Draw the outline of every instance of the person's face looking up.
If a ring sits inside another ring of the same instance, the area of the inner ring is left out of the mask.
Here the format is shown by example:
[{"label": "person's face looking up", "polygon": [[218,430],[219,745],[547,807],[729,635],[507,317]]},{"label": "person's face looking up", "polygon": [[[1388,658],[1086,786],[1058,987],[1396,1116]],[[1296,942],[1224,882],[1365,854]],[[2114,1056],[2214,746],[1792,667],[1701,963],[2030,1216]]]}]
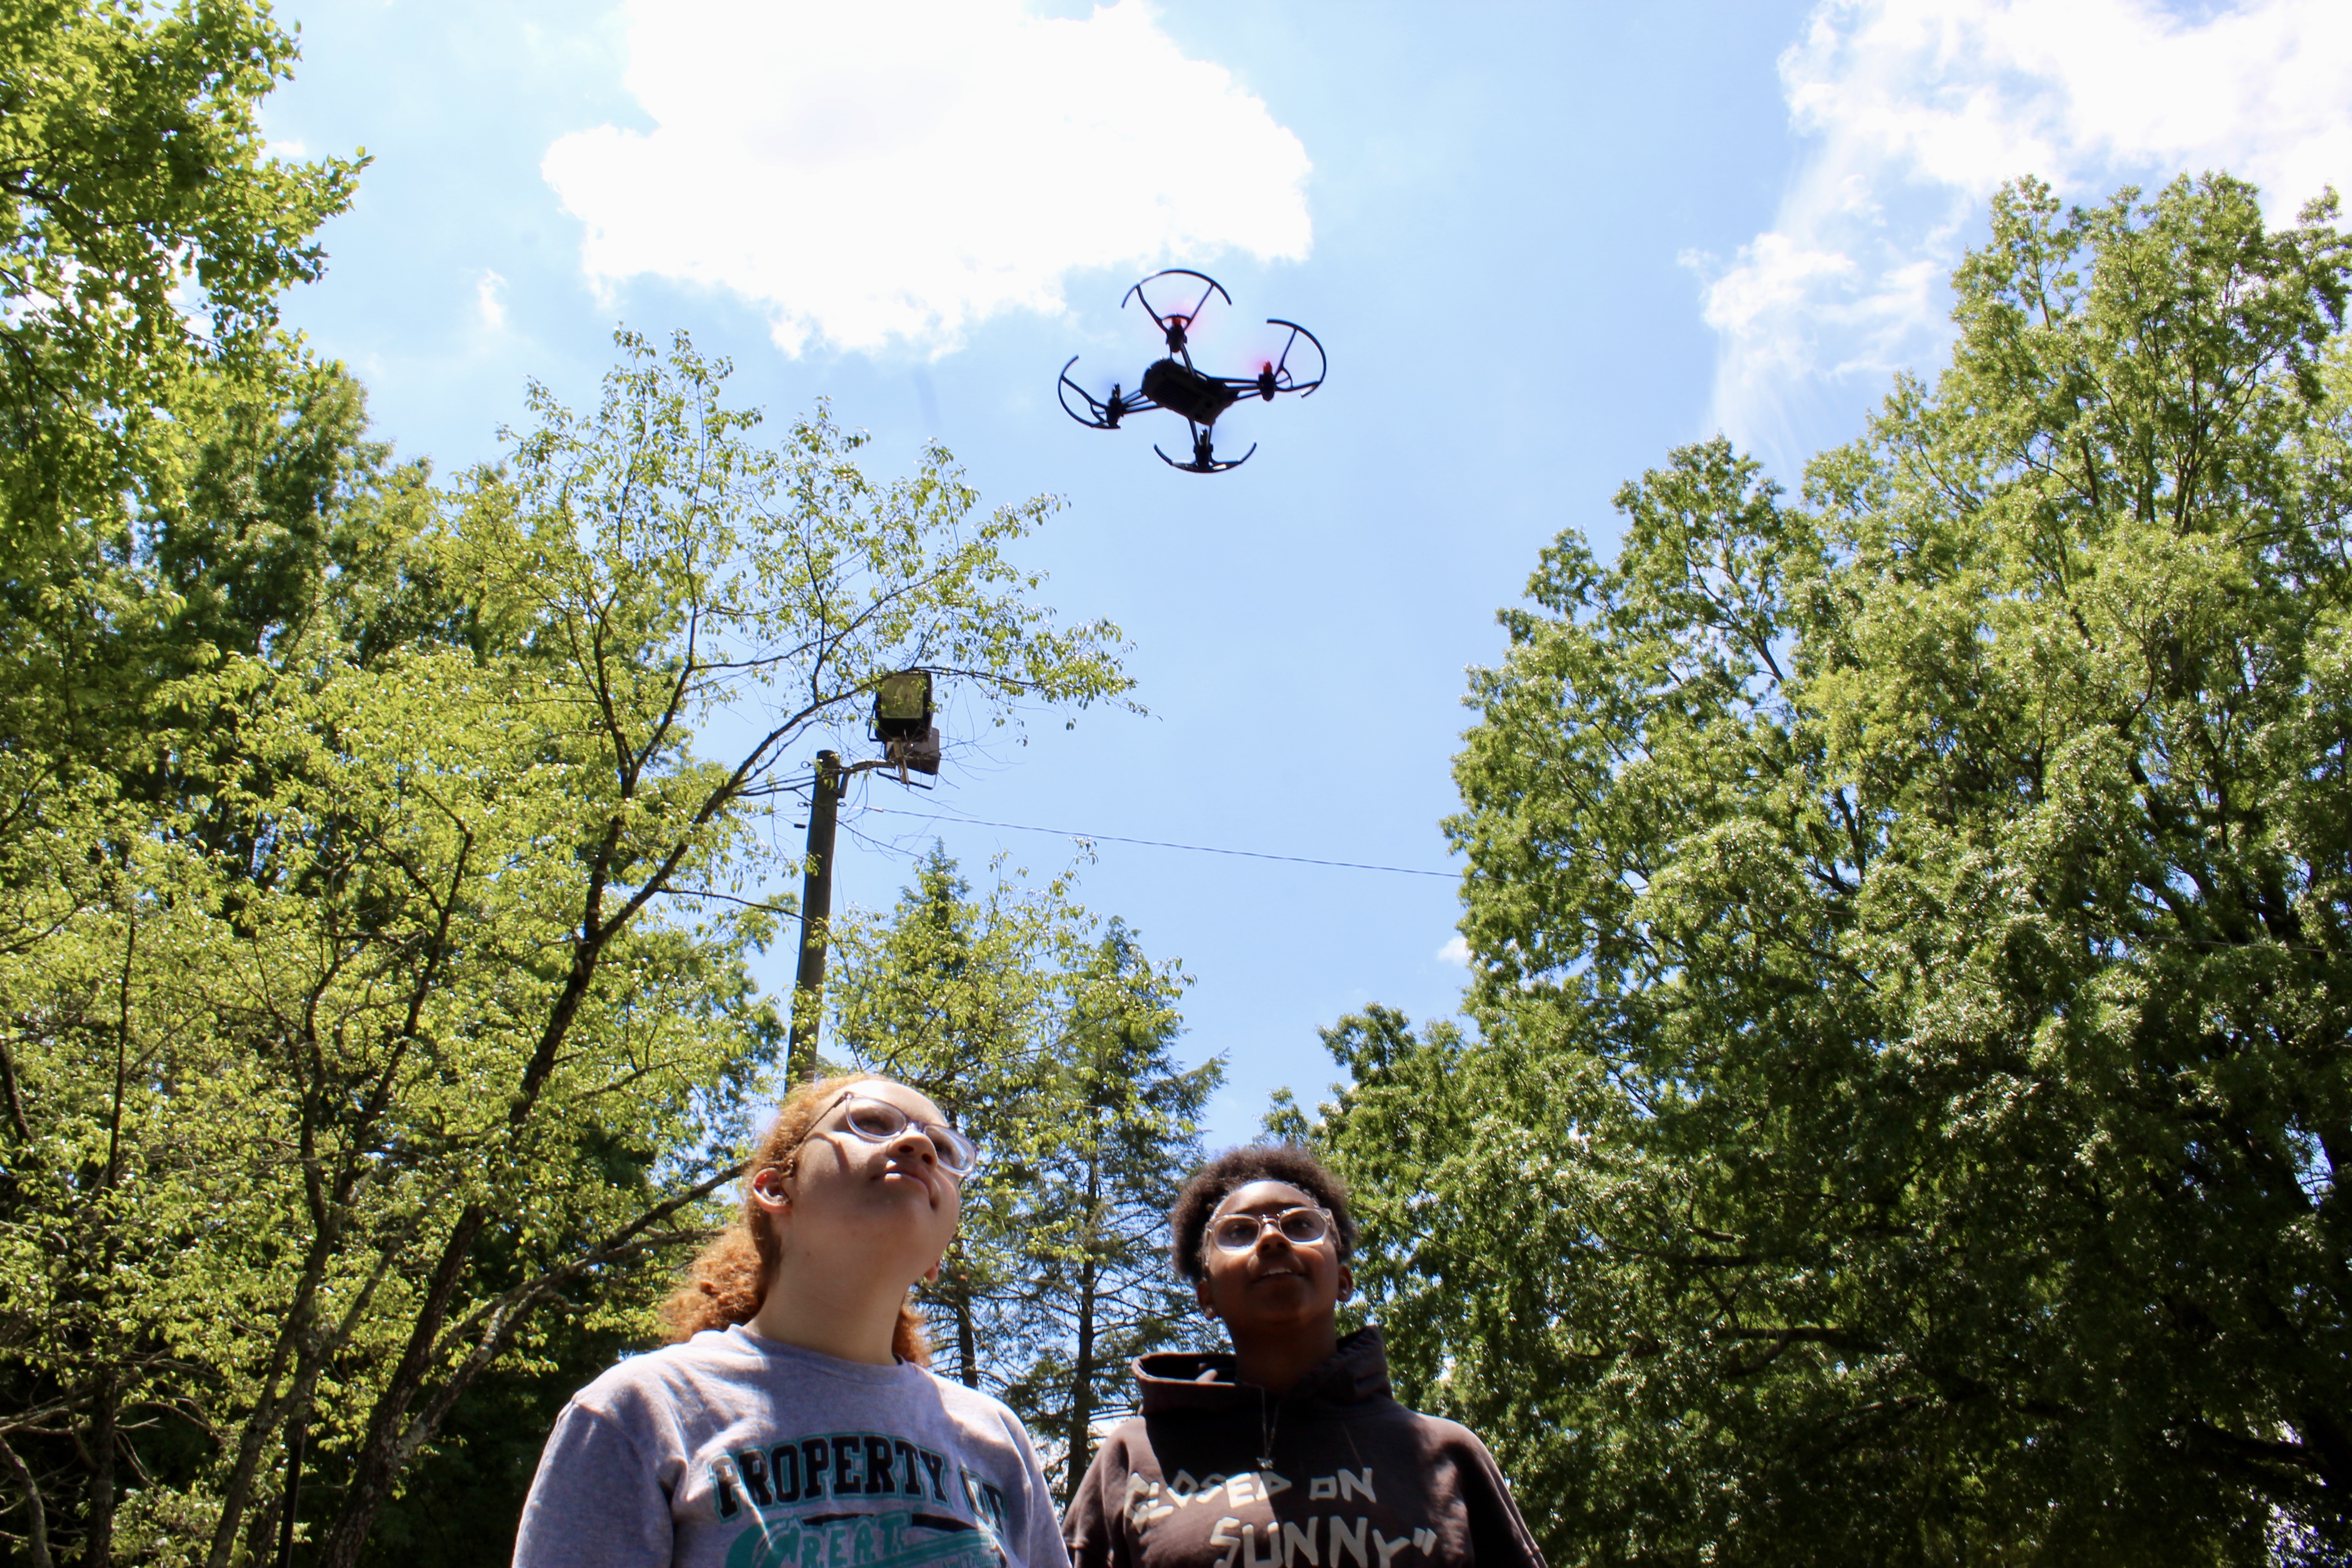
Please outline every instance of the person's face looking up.
[{"label": "person's face looking up", "polygon": [[947,1118],[926,1095],[887,1079],[866,1079],[844,1090],[818,1118],[789,1178],[774,1169],[761,1173],[752,1190],[761,1207],[778,1226],[786,1254],[810,1252],[842,1258],[863,1254],[920,1254],[916,1274],[933,1268],[953,1234],[959,1215],[962,1175],[954,1167],[968,1164],[971,1145],[947,1129]]},{"label": "person's face looking up", "polygon": [[1320,1209],[1318,1200],[1296,1185],[1276,1181],[1258,1181],[1235,1189],[1216,1205],[1204,1226],[1202,1253],[1202,1273],[1195,1282],[1200,1305],[1224,1322],[1237,1347],[1273,1337],[1328,1332],[1337,1304],[1352,1292],[1352,1272],[1339,1260],[1337,1227],[1325,1219],[1320,1237],[1310,1242],[1295,1241],[1279,1224],[1259,1222],[1255,1239],[1238,1250],[1221,1244],[1219,1235],[1224,1222],[1236,1216],[1269,1218],[1297,1209]]}]

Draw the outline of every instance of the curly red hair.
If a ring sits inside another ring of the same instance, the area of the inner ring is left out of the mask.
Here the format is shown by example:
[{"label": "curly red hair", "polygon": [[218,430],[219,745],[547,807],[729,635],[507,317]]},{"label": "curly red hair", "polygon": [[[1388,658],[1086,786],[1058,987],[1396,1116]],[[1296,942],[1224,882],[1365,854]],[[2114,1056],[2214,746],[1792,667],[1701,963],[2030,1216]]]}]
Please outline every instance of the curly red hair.
[{"label": "curly red hair", "polygon": [[[877,1074],[856,1073],[825,1078],[802,1085],[788,1095],[746,1166],[741,1215],[698,1254],[678,1288],[658,1310],[670,1342],[681,1342],[699,1331],[749,1322],[758,1311],[781,1260],[781,1247],[751,1194],[760,1175],[772,1169],[788,1179],[796,1169],[800,1150],[841,1092],[860,1083],[880,1080]],[[892,1350],[903,1361],[928,1366],[930,1360],[928,1334],[909,1292],[893,1333]]]}]

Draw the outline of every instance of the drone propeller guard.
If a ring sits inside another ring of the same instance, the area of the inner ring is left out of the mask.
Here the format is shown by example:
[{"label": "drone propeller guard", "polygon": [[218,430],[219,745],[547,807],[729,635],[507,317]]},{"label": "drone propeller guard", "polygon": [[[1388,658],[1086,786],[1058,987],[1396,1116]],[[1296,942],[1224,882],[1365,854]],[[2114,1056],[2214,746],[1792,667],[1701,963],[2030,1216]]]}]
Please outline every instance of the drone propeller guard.
[{"label": "drone propeller guard", "polygon": [[[1076,354],[1062,367],[1056,397],[1070,418],[1092,429],[1117,429],[1129,415],[1165,409],[1185,419],[1192,440],[1192,461],[1180,463],[1155,446],[1154,452],[1171,468],[1192,473],[1219,473],[1242,465],[1256,449],[1255,442],[1240,458],[1218,459],[1213,450],[1213,428],[1219,417],[1249,396],[1270,404],[1283,392],[1309,396],[1323,384],[1328,366],[1321,342],[1304,326],[1286,319],[1266,318],[1266,325],[1286,331],[1280,351],[1261,361],[1256,374],[1233,376],[1206,374],[1192,363],[1192,330],[1213,298],[1232,306],[1232,296],[1213,277],[1189,268],[1166,268],[1139,280],[1122,296],[1121,308],[1139,301],[1164,340],[1166,353],[1145,368],[1131,395],[1115,383],[1108,396],[1097,396],[1071,378]],[[1083,406],[1072,405],[1072,393]]]}]

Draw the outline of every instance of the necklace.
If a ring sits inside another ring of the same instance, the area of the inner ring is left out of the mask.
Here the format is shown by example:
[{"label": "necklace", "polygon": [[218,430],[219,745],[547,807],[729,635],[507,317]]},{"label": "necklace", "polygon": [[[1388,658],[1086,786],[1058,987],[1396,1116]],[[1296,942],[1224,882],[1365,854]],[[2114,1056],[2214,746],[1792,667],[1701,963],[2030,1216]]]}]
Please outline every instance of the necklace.
[{"label": "necklace", "polygon": [[1273,1452],[1275,1437],[1278,1428],[1280,1412],[1265,1390],[1261,1388],[1261,1425],[1262,1450],[1256,1459],[1260,1471],[1270,1472],[1274,1467]]}]

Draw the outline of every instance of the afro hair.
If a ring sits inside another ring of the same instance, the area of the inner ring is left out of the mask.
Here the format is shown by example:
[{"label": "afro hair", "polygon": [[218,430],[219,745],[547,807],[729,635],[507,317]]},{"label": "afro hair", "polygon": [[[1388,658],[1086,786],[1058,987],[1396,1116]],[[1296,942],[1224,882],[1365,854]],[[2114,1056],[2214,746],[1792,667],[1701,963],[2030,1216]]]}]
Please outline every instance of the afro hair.
[{"label": "afro hair", "polygon": [[1208,1221],[1217,1205],[1234,1191],[1255,1182],[1273,1181],[1300,1188],[1331,1215],[1340,1260],[1350,1258],[1358,1237],[1346,1185],[1307,1150],[1292,1144],[1248,1145],[1225,1152],[1200,1168],[1182,1189],[1170,1214],[1172,1261],[1180,1277],[1197,1280],[1203,1272],[1203,1242]]}]

